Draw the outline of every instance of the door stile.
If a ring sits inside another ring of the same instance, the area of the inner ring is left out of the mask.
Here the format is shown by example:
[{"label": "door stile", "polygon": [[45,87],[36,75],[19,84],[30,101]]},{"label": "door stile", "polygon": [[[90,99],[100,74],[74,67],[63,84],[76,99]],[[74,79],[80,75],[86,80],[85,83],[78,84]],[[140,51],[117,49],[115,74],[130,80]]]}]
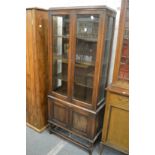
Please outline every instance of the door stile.
[{"label": "door stile", "polygon": [[76,46],[76,16],[75,14],[71,14],[70,17],[70,33],[69,44],[70,42],[69,47],[69,60],[68,75],[68,96],[70,101],[72,100],[73,94],[74,78],[74,72],[75,62]]},{"label": "door stile", "polygon": [[49,91],[50,93],[53,87],[52,86],[52,64],[53,58],[52,60],[53,56],[52,41],[52,35],[50,35],[54,33],[52,32],[53,30],[52,18],[51,20],[52,16],[49,12],[48,18],[49,22],[48,33],[49,33],[48,38],[48,62],[49,66],[48,64],[49,68]]}]

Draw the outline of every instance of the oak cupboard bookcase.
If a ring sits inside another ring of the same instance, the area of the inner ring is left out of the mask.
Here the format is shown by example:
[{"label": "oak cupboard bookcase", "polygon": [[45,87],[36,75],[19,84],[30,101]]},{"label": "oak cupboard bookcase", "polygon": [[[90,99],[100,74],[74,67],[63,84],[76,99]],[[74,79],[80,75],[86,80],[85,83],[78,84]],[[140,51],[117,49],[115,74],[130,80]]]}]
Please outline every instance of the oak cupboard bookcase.
[{"label": "oak cupboard bookcase", "polygon": [[39,132],[43,131],[46,127],[48,123],[47,120],[47,102],[48,82],[48,62],[47,64],[48,56],[48,39],[47,35],[48,29],[48,11],[43,9],[37,8],[27,8],[26,11],[26,121],[28,126],[34,129]]},{"label": "oak cupboard bookcase", "polygon": [[105,91],[104,91],[107,81],[108,72],[113,36],[115,21],[115,11],[104,6],[95,6],[91,7],[81,7],[59,8],[49,8],[49,40],[48,44],[49,58],[49,82],[48,105],[48,113],[49,131],[67,139],[85,149],[91,154],[94,142],[95,142],[101,133],[105,96]]},{"label": "oak cupboard bookcase", "polygon": [[112,84],[107,87],[106,101],[106,105],[104,119],[103,129],[102,133],[101,151],[102,153],[103,146],[102,144],[107,145],[118,150],[128,154],[129,152],[129,1],[127,0],[122,0],[121,12],[120,17],[119,29],[117,45],[115,61],[114,71]]}]

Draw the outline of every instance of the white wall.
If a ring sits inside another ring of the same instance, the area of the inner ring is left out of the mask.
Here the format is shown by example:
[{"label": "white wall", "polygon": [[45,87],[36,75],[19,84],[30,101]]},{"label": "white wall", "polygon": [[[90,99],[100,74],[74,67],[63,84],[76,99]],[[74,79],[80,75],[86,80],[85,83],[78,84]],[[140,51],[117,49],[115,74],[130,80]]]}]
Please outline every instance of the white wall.
[{"label": "white wall", "polygon": [[111,83],[113,74],[114,63],[115,55],[117,40],[118,28],[120,12],[121,0],[45,0],[31,0],[26,2],[26,7],[39,7],[47,9],[51,7],[56,7],[73,6],[83,6],[100,5],[107,5],[107,6],[112,8],[117,11],[116,19],[115,30],[113,45],[112,52],[110,68],[109,82],[107,83]]},{"label": "white wall", "polygon": [[113,76],[113,72],[114,66],[115,56],[117,41],[118,30],[119,24],[120,11],[121,7],[121,0],[106,0],[106,5],[116,10],[117,12],[116,18],[115,25],[114,37],[112,50],[111,61],[110,67],[109,78],[108,83],[111,83],[112,81]]}]

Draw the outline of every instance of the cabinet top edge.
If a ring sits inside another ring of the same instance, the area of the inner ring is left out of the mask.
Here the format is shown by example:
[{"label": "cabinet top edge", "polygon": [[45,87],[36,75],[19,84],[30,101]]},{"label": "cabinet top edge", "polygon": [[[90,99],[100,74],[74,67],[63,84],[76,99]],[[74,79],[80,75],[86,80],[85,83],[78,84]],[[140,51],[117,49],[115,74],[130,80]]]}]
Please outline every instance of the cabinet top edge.
[{"label": "cabinet top edge", "polygon": [[107,91],[118,94],[129,97],[129,91],[124,89],[121,89],[113,87],[110,87],[106,89]]},{"label": "cabinet top edge", "polygon": [[31,8],[26,8],[26,10],[39,10],[44,11],[48,11],[48,9],[41,8],[35,7],[29,7]]},{"label": "cabinet top edge", "polygon": [[90,10],[89,9],[91,10],[92,9],[99,9],[103,10],[101,9],[105,10],[106,9],[114,12],[115,13],[117,12],[113,9],[104,5],[98,5],[96,6],[77,6],[63,7],[53,7],[49,8],[50,11],[55,10],[53,11],[60,10],[75,10],[86,9]]},{"label": "cabinet top edge", "polygon": [[123,95],[125,96],[129,96],[129,82],[125,81],[118,81],[109,85],[108,86],[106,89],[108,91]]}]

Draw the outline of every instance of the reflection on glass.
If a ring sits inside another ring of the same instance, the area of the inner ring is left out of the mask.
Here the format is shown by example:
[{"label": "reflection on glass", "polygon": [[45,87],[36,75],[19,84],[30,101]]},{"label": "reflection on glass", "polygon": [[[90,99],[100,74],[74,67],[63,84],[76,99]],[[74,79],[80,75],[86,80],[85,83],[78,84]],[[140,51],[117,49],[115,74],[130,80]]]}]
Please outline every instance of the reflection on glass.
[{"label": "reflection on glass", "polygon": [[91,103],[93,87],[93,79],[95,67],[96,54],[97,42],[98,32],[99,16],[97,15],[78,15],[77,18],[77,25],[76,44],[76,59],[75,64],[74,83],[74,97],[75,99],[89,103]]},{"label": "reflection on glass", "polygon": [[122,50],[121,59],[119,71],[119,76],[118,78],[122,80],[129,80],[129,8],[127,8],[126,15],[125,29],[124,32],[123,43]]},{"label": "reflection on glass", "polygon": [[68,62],[68,55],[69,37],[69,16],[53,16],[53,37],[53,73],[53,91],[55,91],[61,94],[66,95],[67,95],[67,80]]},{"label": "reflection on glass", "polygon": [[107,30],[105,40],[105,46],[103,54],[102,63],[101,82],[100,80],[99,91],[98,102],[99,102],[104,99],[105,93],[105,89],[107,80],[108,68],[109,59],[110,53],[110,48],[112,36],[113,28],[113,17],[108,17],[107,28]]}]

